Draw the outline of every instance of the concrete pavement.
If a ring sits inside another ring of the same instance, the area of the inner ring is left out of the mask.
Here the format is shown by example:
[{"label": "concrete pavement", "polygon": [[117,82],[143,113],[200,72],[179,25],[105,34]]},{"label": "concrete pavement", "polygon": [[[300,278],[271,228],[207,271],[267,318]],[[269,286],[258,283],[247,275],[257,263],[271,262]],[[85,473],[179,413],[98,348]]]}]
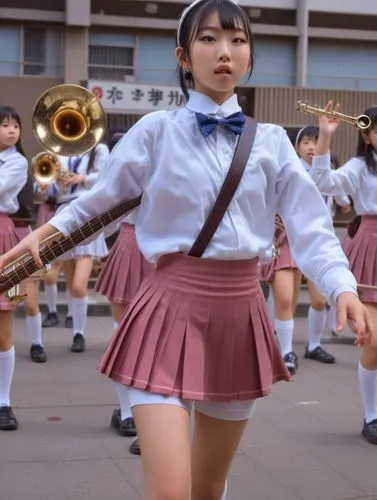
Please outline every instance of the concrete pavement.
[{"label": "concrete pavement", "polygon": [[[33,364],[28,357],[29,344],[24,319],[16,319],[16,368],[13,389],[13,405],[20,424],[18,432],[0,432],[0,500],[134,500],[142,498],[142,474],[140,458],[128,454],[129,439],[120,437],[109,428],[111,413],[117,402],[113,385],[95,370],[111,331],[111,319],[107,317],[89,317],[87,332],[87,352],[73,355],[69,350],[72,332],[63,328],[46,329],[44,333],[45,346],[49,357],[48,362],[42,365]],[[230,474],[228,500],[377,500],[377,446],[367,444],[360,436],[362,409],[357,383],[358,349],[346,343],[325,344],[338,359],[338,364],[327,366],[302,359],[306,332],[306,320],[298,319],[295,348],[301,359],[300,369],[293,382],[276,384],[271,397],[261,400],[249,425]]]}]

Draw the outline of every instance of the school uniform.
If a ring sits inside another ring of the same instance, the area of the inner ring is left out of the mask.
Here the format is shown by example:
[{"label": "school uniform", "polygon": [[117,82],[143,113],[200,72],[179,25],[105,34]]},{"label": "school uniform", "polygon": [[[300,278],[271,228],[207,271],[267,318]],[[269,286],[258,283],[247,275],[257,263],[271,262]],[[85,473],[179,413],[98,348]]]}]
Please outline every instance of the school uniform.
[{"label": "school uniform", "polygon": [[134,225],[135,217],[135,213],[131,213],[122,220],[118,237],[107,258],[96,281],[95,290],[108,298],[109,301],[116,304],[128,305],[136,294],[141,284],[154,270],[155,266],[146,261],[139,249],[137,244]]},{"label": "school uniform", "polygon": [[[347,235],[342,242],[343,249],[349,261],[350,268],[359,284],[364,285],[376,285],[377,281],[377,202],[375,194],[377,187],[377,176],[370,173],[364,159],[360,157],[355,157],[351,159],[343,166],[335,171],[330,169],[330,154],[314,157],[313,164],[313,179],[321,192],[331,195],[348,195],[352,197],[356,214],[360,217],[359,226]],[[364,409],[364,420],[362,430],[363,437],[371,444],[377,444],[377,369],[367,370],[360,361],[358,368],[358,375],[360,388]],[[364,302],[373,304],[377,304],[377,290],[361,289],[361,294]],[[375,161],[377,159],[377,154],[373,153]]]},{"label": "school uniform", "polygon": [[[55,185],[57,192],[57,214],[68,204],[86,194],[94,186],[107,159],[109,154],[107,146],[103,144],[96,145],[96,155],[93,167],[88,174],[89,153],[79,157],[58,157],[63,169],[69,170],[77,174],[86,176],[85,182],[77,185],[71,186],[65,189],[60,182],[56,182]],[[108,252],[105,240],[104,234],[100,233],[97,237],[91,239],[77,246],[57,259],[57,261],[63,262],[64,261],[78,259],[82,257],[90,257],[98,260],[107,256]]]},{"label": "school uniform", "polygon": [[[355,157],[351,159],[343,166],[335,171],[329,168],[329,155],[314,157],[313,179],[321,192],[330,195],[348,195],[352,197],[356,214],[361,217],[361,223],[354,237],[346,236],[341,244],[349,261],[350,267],[358,283],[368,285],[375,285],[377,276],[377,202],[375,195],[377,184],[377,177],[369,172],[364,159]],[[363,299],[367,302],[377,303],[377,291],[365,289],[362,293]]]},{"label": "school uniform", "polygon": [[[15,213],[19,208],[17,196],[27,180],[28,164],[26,158],[18,152],[14,145],[0,152],[0,256],[13,248],[18,242],[14,225],[9,215]],[[4,296],[0,296],[0,310],[12,310],[16,307],[9,303]]]},{"label": "school uniform", "polygon": [[136,237],[141,252],[148,261],[156,265],[156,272],[145,280],[129,307],[100,364],[100,371],[114,380],[130,387],[131,406],[140,397],[155,396],[169,402],[169,396],[178,398],[184,404],[213,404],[217,416],[224,415],[221,404],[240,403],[242,408],[226,418],[242,419],[250,415],[253,400],[269,394],[274,382],[290,379],[275,338],[259,283],[258,261],[270,261],[275,213],[280,213],[286,222],[286,229],[291,241],[291,251],[298,264],[332,304],[341,291],[355,291],[356,284],[332,227],[332,221],[320,200],[317,188],[304,171],[284,130],[272,124],[258,124],[254,145],[237,192],[202,258],[194,258],[187,255],[213,205],[230,166],[237,139],[232,131],[220,125],[207,135],[202,133],[198,121],[203,113],[223,120],[241,110],[235,94],[220,106],[203,94],[191,92],[187,106],[173,111],[161,111],[144,116],[119,142],[110,156],[108,176],[101,178],[89,196],[78,199],[51,220],[51,224],[67,234],[94,215],[98,215],[118,202],[144,194],[135,222]]},{"label": "school uniform", "polygon": [[35,182],[34,193],[38,192],[39,198],[43,193],[43,199],[39,205],[38,208],[36,223],[36,227],[40,227],[49,222],[50,219],[55,215],[57,207],[56,203],[56,199],[58,192],[55,183],[51,184],[47,187],[47,190],[42,192],[38,189],[38,186]]}]

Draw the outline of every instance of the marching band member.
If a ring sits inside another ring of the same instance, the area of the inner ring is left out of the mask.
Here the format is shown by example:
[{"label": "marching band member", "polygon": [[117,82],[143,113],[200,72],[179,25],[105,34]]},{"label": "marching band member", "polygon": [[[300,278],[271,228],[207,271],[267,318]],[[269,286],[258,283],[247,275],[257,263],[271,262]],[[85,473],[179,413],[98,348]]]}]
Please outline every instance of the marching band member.
[{"label": "marching band member", "polygon": [[[343,242],[343,248],[349,261],[351,270],[359,284],[376,286],[377,268],[377,206],[375,194],[377,187],[377,107],[371,107],[363,113],[371,118],[371,126],[366,130],[360,132],[356,156],[348,161],[345,165],[335,171],[331,169],[329,152],[331,139],[337,128],[339,123],[337,119],[323,116],[319,117],[320,132],[313,164],[313,178],[321,192],[333,196],[346,194],[351,196],[354,202],[354,207],[358,217],[359,227],[351,225],[350,233]],[[364,419],[362,434],[369,443],[377,444],[377,336],[374,332],[371,343],[364,346],[358,369],[359,382],[364,408]],[[377,289],[361,289],[362,297],[374,324],[377,325]],[[324,109],[332,112],[333,106],[331,100]]]},{"label": "marching band member", "polygon": [[[18,195],[25,184],[28,176],[28,163],[21,145],[21,121],[17,111],[13,108],[1,105],[0,110],[0,254],[2,255],[11,249],[17,242],[14,225],[8,214],[16,213],[19,207]],[[13,430],[18,428],[18,422],[10,404],[10,393],[14,370],[15,358],[15,351],[13,341],[14,313],[15,306],[8,301],[4,296],[0,296],[0,430]]]},{"label": "marching band member", "polygon": [[[108,176],[102,176],[92,190],[71,203],[44,226],[0,259],[0,268],[21,252],[30,251],[40,266],[39,248],[40,240],[58,229],[67,234],[79,225],[123,200],[136,197],[143,193],[135,224],[138,246],[146,259],[157,266],[156,270],[142,285],[129,306],[100,363],[100,371],[113,380],[126,385],[140,441],[145,487],[145,498],[203,499],[210,500],[225,499],[226,479],[256,399],[268,395],[273,382],[290,379],[275,337],[259,282],[258,258],[270,259],[275,213],[281,213],[290,239],[293,258],[331,303],[337,303],[339,310],[339,326],[343,327],[347,317],[356,323],[357,342],[369,342],[369,315],[357,297],[356,284],[332,227],[331,219],[314,184],[303,169],[284,129],[270,124],[258,124],[254,144],[238,189],[213,237],[200,258],[188,255],[212,208],[231,163],[234,150],[245,121],[234,90],[244,76],[251,73],[253,61],[253,38],[246,12],[230,0],[200,0],[190,4],[179,20],[176,54],[182,90],[189,100],[185,106],[173,111],[160,111],[143,116],[121,140],[110,156]],[[190,444],[190,412],[195,409],[195,430]]]}]

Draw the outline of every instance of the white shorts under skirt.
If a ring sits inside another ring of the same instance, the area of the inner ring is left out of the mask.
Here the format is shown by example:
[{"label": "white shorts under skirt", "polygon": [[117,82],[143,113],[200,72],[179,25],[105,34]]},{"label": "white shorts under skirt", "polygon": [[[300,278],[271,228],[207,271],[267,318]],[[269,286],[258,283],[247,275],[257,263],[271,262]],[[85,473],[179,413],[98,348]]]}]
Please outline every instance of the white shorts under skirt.
[{"label": "white shorts under skirt", "polygon": [[183,408],[190,412],[194,410],[206,415],[220,420],[235,421],[241,421],[248,420],[252,415],[255,404],[255,400],[233,400],[228,402],[214,401],[195,401],[152,393],[131,387],[127,387],[128,395],[131,408],[136,406],[147,405],[153,405],[162,404],[176,406]]}]

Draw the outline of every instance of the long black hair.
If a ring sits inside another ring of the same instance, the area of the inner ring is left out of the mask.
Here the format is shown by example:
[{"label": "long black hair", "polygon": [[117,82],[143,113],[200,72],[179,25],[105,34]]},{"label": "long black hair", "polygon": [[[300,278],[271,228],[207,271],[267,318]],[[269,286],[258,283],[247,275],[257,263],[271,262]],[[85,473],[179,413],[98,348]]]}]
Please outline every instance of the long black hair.
[{"label": "long black hair", "polygon": [[[179,32],[179,36],[176,42],[183,50],[183,56],[188,62],[190,58],[190,47],[195,38],[205,24],[209,17],[215,13],[217,13],[219,17],[221,27],[225,30],[229,30],[241,28],[245,33],[248,42],[250,47],[251,61],[248,78],[250,78],[253,68],[254,56],[253,37],[249,20],[245,11],[231,0],[201,0],[188,11],[180,25]],[[189,88],[194,88],[194,82],[192,74],[178,65],[178,80],[183,93],[187,100],[189,96],[188,91]]]},{"label": "long black hair", "polygon": [[367,144],[365,140],[365,136],[368,136],[373,128],[377,127],[377,106],[374,106],[367,109],[364,113],[366,115],[370,118],[371,122],[370,126],[367,130],[359,132],[359,135],[356,156],[364,159],[368,169],[368,171],[374,175],[377,175],[377,162],[373,154],[373,153],[377,153],[374,149],[371,144]]},{"label": "long black hair", "polygon": [[118,126],[120,127],[114,127],[109,130],[107,134],[107,138],[106,140],[110,153],[114,147],[119,141],[127,132],[128,131],[128,127],[122,126]]},{"label": "long black hair", "polygon": [[20,130],[20,135],[18,140],[16,144],[15,144],[17,151],[25,157],[26,157],[26,155],[24,151],[22,146],[21,139],[22,126],[21,119],[15,108],[8,106],[0,106],[0,125],[4,120],[8,119],[12,119],[14,120],[18,123]]}]

